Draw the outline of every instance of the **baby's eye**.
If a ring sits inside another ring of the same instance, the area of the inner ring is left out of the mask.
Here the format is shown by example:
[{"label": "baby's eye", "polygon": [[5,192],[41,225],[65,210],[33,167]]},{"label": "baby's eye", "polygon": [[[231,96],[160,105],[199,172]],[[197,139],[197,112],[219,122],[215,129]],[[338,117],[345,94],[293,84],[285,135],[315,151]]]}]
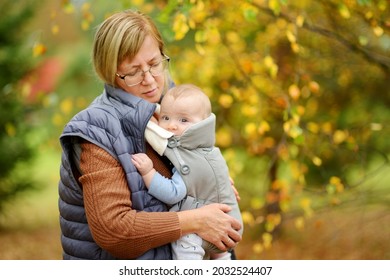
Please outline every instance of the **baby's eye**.
[{"label": "baby's eye", "polygon": [[180,119],[180,123],[181,122],[183,123],[188,122],[188,120],[184,118]]},{"label": "baby's eye", "polygon": [[169,121],[169,117],[164,115],[165,116],[161,116],[161,120],[167,121],[168,119]]}]

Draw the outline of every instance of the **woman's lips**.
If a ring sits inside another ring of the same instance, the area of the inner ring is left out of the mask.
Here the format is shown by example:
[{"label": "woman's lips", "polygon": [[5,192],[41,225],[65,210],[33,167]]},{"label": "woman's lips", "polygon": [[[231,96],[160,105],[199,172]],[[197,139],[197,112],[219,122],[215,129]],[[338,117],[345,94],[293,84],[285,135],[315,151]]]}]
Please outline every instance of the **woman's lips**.
[{"label": "woman's lips", "polygon": [[143,95],[145,95],[149,97],[153,97],[156,93],[157,89],[153,89],[149,91],[143,93]]}]

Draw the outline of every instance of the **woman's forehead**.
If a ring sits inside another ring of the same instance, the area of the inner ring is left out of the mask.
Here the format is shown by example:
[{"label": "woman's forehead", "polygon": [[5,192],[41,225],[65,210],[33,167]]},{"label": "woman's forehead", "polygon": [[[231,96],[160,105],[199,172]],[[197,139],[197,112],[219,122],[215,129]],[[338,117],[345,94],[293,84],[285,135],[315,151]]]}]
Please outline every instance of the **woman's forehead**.
[{"label": "woman's forehead", "polygon": [[132,58],[127,57],[123,62],[127,64],[132,64],[129,66],[139,66],[145,63],[147,63],[161,57],[161,52],[158,44],[154,38],[150,36],[147,36],[144,41],[136,55]]}]

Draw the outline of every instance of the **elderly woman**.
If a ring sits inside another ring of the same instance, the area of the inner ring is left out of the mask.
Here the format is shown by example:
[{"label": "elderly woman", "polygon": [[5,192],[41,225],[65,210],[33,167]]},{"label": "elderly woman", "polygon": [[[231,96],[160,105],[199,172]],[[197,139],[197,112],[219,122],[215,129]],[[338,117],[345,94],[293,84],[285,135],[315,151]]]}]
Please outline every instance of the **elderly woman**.
[{"label": "elderly woman", "polygon": [[240,222],[227,214],[232,207],[222,204],[211,204],[198,209],[176,212],[167,212],[166,205],[149,194],[140,175],[130,160],[131,154],[146,153],[153,161],[156,170],[167,177],[171,176],[169,165],[149,146],[144,137],[145,127],[155,111],[155,107],[170,84],[168,67],[169,59],[164,52],[164,45],[161,35],[149,17],[138,12],[129,10],[117,13],[106,19],[99,27],[95,36],[93,50],[93,62],[96,73],[104,83],[104,91],[92,102],[88,108],[80,112],[66,125],[60,139],[63,151],[60,171],[59,194],[59,203],[62,247],[64,259],[172,259],[170,243],[189,233],[195,233],[224,251],[234,247],[241,239],[238,231],[241,226]]}]

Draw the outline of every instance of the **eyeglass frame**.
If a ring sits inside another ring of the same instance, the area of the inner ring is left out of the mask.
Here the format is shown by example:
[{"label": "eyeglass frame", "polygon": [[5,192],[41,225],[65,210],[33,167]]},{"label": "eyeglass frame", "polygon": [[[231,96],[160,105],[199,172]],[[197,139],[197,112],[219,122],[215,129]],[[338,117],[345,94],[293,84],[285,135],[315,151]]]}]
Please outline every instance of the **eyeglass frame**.
[{"label": "eyeglass frame", "polygon": [[169,65],[170,59],[171,58],[164,54],[163,55],[163,59],[157,63],[153,64],[154,65],[149,66],[149,69],[144,71],[145,70],[139,69],[141,73],[142,79],[138,82],[134,84],[130,85],[127,84],[125,80],[125,79],[127,76],[131,76],[130,74],[122,75],[115,73],[116,76],[124,81],[125,84],[129,87],[135,86],[141,83],[142,83],[145,78],[145,74],[148,72],[154,77],[160,76],[164,71],[157,75],[153,75],[151,71],[152,67],[159,63],[164,63],[162,62],[166,61],[169,63],[166,65]]}]

